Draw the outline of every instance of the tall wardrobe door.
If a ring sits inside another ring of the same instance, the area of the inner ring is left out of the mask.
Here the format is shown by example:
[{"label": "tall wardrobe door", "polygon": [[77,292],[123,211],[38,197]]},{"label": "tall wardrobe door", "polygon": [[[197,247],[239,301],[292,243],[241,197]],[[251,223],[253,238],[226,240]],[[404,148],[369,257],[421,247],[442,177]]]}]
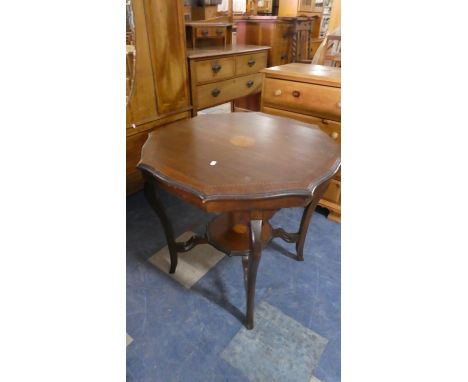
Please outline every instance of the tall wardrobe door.
[{"label": "tall wardrobe door", "polygon": [[156,119],[157,115],[155,89],[153,81],[153,74],[149,46],[147,36],[147,29],[144,11],[143,0],[132,0],[132,5],[134,17],[135,27],[136,61],[134,91],[130,98],[127,108],[127,126],[133,124],[138,125]]},{"label": "tall wardrobe door", "polygon": [[187,61],[185,50],[185,34],[183,0],[144,0],[149,46],[153,64],[154,76],[154,83],[156,90],[157,105],[159,114],[164,114],[186,109],[190,106],[188,75]]}]

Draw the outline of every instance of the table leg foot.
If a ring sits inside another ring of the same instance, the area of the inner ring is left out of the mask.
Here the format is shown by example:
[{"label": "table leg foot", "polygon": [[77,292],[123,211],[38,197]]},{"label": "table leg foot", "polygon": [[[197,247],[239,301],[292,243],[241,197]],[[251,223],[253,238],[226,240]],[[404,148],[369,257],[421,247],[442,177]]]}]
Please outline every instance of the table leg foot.
[{"label": "table leg foot", "polygon": [[169,273],[174,274],[176,269],[178,261],[177,248],[175,240],[172,226],[163,207],[161,203],[158,199],[156,193],[154,182],[150,179],[145,181],[144,190],[145,196],[151,206],[158,216],[160,220],[164,230],[169,251],[170,255],[170,259],[171,263]]},{"label": "table leg foot", "polygon": [[261,256],[262,249],[261,236],[262,220],[250,220],[250,241],[251,249],[248,257],[243,257],[243,265],[245,274],[246,284],[247,309],[246,310],[246,326],[249,330],[253,329],[254,323],[254,307],[255,291],[257,271]]}]

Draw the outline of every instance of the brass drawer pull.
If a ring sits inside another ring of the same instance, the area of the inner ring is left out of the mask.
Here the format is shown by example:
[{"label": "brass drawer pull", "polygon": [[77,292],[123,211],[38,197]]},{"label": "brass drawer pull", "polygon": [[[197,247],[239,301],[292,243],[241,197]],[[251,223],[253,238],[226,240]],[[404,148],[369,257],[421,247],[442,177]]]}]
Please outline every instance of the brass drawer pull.
[{"label": "brass drawer pull", "polygon": [[213,97],[215,97],[219,96],[219,95],[221,92],[221,90],[217,88],[213,89],[211,93]]},{"label": "brass drawer pull", "polygon": [[249,89],[250,88],[254,85],[254,81],[253,80],[248,80],[250,81],[247,81],[246,85]]},{"label": "brass drawer pull", "polygon": [[301,93],[299,92],[301,91],[294,90],[292,93],[293,97],[297,97],[295,98],[299,97]]},{"label": "brass drawer pull", "polygon": [[222,29],[218,29],[217,31],[216,29],[216,34],[219,35],[223,34],[224,32],[224,30]]},{"label": "brass drawer pull", "polygon": [[218,73],[221,69],[222,68],[220,64],[218,63],[216,63],[212,65],[212,70],[214,73]]},{"label": "brass drawer pull", "polygon": [[251,59],[247,62],[249,67],[253,67],[251,66],[255,65],[256,61],[252,59]]}]

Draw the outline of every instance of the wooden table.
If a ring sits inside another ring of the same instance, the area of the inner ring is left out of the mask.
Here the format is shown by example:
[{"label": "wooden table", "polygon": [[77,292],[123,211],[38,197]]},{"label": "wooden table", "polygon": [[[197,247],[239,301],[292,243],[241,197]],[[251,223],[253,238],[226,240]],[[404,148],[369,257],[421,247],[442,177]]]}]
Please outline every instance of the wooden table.
[{"label": "wooden table", "polygon": [[[260,113],[205,114],[191,119],[176,122],[151,132],[142,150],[141,160],[138,166],[145,179],[145,195],[163,224],[171,259],[170,274],[176,271],[178,252],[185,252],[200,244],[210,244],[230,256],[241,255],[244,272],[247,298],[246,328],[253,329],[254,300],[256,277],[262,250],[273,238],[278,237],[289,243],[296,243],[297,260],[303,260],[303,250],[306,234],[313,211],[330,180],[340,167],[340,146],[326,134],[316,127],[289,119]],[[205,236],[194,236],[186,242],[175,242],[173,228],[155,191],[159,187],[206,211],[220,213],[208,224]],[[280,208],[305,207],[298,232],[290,233],[280,228],[273,228],[268,221]]]},{"label": "wooden table", "polygon": [[198,111],[224,103],[243,97],[260,93],[262,85],[262,75],[258,72],[267,66],[267,57],[269,46],[237,45],[223,48],[188,49],[187,54],[189,65],[192,102],[192,115],[196,116]]}]

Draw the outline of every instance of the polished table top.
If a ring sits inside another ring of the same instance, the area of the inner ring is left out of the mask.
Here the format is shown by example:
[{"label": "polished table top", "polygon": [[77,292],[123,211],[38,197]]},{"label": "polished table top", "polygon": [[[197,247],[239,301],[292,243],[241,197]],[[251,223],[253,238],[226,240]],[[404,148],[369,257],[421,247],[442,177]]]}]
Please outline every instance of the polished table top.
[{"label": "polished table top", "polygon": [[[254,208],[253,200],[273,201],[277,203],[280,199],[296,200],[298,206],[306,204],[299,200],[309,198],[315,187],[336,172],[340,164],[340,147],[319,128],[286,118],[260,113],[230,113],[222,114],[203,115],[168,125],[151,132],[143,148],[139,168],[146,170],[166,185],[176,188],[191,197],[191,201],[208,211],[229,210],[229,208],[220,208],[216,201],[231,200],[251,200],[249,209]],[[262,204],[261,209],[268,208],[268,205]]]},{"label": "polished table top", "polygon": [[[312,214],[328,183],[340,166],[340,149],[337,143],[317,127],[281,117],[260,113],[232,113],[204,115],[173,123],[152,132],[143,146],[141,160],[138,166],[145,177],[145,194],[148,201],[160,218],[166,235],[171,262],[169,273],[175,273],[178,260],[178,253],[190,251],[196,245],[209,244],[229,255],[241,255],[246,289],[246,327],[252,330],[254,322],[254,301],[257,270],[263,248],[274,238],[280,238],[289,243],[295,243],[297,260],[302,261],[305,238]],[[185,242],[176,242],[172,225],[157,193],[158,186],[165,189],[184,200],[192,203],[207,211],[219,212],[207,226],[204,236],[195,235]],[[287,232],[282,227],[273,228],[269,221],[280,208],[305,206],[298,232]]]}]

